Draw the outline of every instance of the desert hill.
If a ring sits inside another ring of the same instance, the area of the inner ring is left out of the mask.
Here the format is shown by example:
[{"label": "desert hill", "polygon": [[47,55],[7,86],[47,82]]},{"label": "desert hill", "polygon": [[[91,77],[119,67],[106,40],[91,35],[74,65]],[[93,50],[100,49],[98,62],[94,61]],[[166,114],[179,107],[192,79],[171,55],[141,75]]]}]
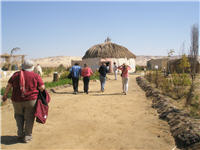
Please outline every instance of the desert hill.
[{"label": "desert hill", "polygon": [[[82,59],[81,55],[80,57],[76,56],[56,56],[52,57],[48,57],[35,59],[32,60],[36,63],[34,64],[39,64],[43,67],[55,67],[60,65],[61,64],[62,64],[67,67],[71,65],[71,60],[80,60]],[[167,56],[149,56],[139,55],[137,56],[136,57],[136,65],[142,66],[146,66],[147,61],[153,59],[158,59],[167,58]],[[176,59],[181,57],[179,56],[175,56],[171,57],[171,59]],[[200,58],[199,56],[199,60],[200,62]]]},{"label": "desert hill", "polygon": [[56,67],[60,65],[61,64],[62,64],[67,67],[70,66],[71,66],[71,60],[81,60],[82,58],[83,57],[71,56],[56,56],[52,57],[48,57],[35,59],[32,60],[36,63],[34,64],[39,64],[43,67]]}]

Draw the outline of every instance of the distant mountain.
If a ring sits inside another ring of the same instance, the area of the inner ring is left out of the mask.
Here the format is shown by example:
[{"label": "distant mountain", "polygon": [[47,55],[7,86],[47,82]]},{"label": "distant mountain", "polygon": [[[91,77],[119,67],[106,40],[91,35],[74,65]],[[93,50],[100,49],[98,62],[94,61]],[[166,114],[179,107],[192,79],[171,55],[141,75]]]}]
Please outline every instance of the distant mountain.
[{"label": "distant mountain", "polygon": [[[82,57],[68,56],[57,56],[53,57],[50,57],[34,59],[32,60],[36,63],[34,64],[39,64],[43,67],[56,67],[60,65],[61,64],[62,64],[67,67],[71,65],[71,60],[82,60]],[[146,66],[147,61],[152,59],[156,59],[169,58],[166,56],[149,56],[139,55],[137,56],[136,57],[136,65],[145,66]],[[172,56],[171,59],[175,59],[180,58],[180,56]],[[199,63],[200,61],[200,56],[199,58]]]},{"label": "distant mountain", "polygon": [[50,57],[42,58],[34,59],[32,60],[36,63],[34,64],[39,64],[43,67],[56,67],[60,65],[61,64],[62,64],[67,67],[71,65],[71,60],[82,60],[82,57],[68,56],[56,56],[54,57]]}]

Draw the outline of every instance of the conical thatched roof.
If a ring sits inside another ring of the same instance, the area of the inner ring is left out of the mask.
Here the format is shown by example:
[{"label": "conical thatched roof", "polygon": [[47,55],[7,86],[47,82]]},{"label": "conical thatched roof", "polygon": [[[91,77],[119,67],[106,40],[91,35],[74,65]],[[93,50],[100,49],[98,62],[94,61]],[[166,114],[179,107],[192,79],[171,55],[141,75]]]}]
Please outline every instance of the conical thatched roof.
[{"label": "conical thatched roof", "polygon": [[84,54],[83,59],[90,58],[94,58],[98,57],[103,58],[136,58],[136,56],[126,48],[124,47],[111,42],[106,42],[101,44],[95,45],[86,51],[85,56]]}]

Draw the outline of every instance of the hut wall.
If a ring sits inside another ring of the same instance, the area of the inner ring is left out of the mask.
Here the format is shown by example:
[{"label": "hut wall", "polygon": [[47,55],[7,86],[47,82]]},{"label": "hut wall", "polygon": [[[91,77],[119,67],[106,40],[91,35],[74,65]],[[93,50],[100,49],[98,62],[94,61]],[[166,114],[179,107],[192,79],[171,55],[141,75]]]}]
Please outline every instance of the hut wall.
[{"label": "hut wall", "polygon": [[126,59],[128,58],[114,58],[110,59],[112,60],[111,66],[112,64],[111,68],[113,68],[113,63],[116,62],[116,65],[119,66],[120,66],[124,63],[125,63],[131,67],[131,70],[128,72],[132,73],[135,72],[135,67],[136,63],[134,58]]},{"label": "hut wall", "polygon": [[88,64],[88,65],[92,70],[94,73],[99,67],[101,62],[100,61],[101,58],[86,58],[88,59],[83,59],[81,63],[82,65],[81,64],[82,68],[85,63]]},{"label": "hut wall", "polygon": [[82,68],[85,63],[88,64],[88,65],[92,70],[94,72],[99,69],[99,67],[101,64],[101,62],[108,62],[110,63],[109,68],[110,68],[110,72],[113,72],[113,63],[116,62],[116,65],[119,66],[123,64],[124,63],[125,63],[131,67],[131,70],[128,72],[132,73],[135,72],[135,65],[136,63],[134,58],[129,59],[125,58],[86,58],[88,59],[84,59],[81,61],[72,61],[72,65],[74,65],[76,62],[79,63],[79,64]]}]

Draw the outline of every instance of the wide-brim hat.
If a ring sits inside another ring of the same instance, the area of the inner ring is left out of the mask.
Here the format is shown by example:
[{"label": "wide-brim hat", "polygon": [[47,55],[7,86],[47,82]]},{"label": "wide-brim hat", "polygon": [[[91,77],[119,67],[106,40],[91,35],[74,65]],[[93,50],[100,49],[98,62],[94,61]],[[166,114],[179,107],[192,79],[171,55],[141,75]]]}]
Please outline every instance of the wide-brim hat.
[{"label": "wide-brim hat", "polygon": [[22,69],[28,71],[33,71],[34,69],[34,65],[33,61],[27,59],[26,61],[25,59],[22,65]]}]

